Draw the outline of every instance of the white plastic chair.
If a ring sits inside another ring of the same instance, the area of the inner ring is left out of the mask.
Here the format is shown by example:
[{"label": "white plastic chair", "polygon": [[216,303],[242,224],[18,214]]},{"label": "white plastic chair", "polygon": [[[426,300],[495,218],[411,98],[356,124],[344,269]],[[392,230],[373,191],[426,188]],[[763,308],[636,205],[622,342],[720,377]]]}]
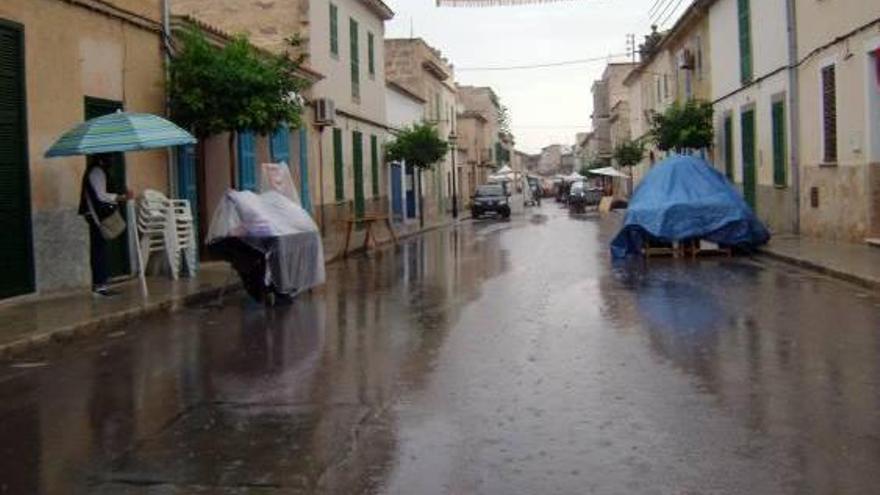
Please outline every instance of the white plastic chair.
[{"label": "white plastic chair", "polygon": [[172,278],[176,280],[181,270],[181,264],[185,262],[188,276],[195,276],[197,259],[196,243],[197,243],[192,212],[188,201],[179,199],[171,200],[160,192],[153,190],[146,190],[139,202],[138,224],[140,236],[141,271],[145,270],[152,253],[163,252],[172,274]]},{"label": "white plastic chair", "polygon": [[140,270],[144,273],[153,253],[163,253],[171,271],[173,279],[177,279],[179,271],[179,256],[175,254],[178,250],[174,228],[173,210],[170,201],[162,194],[153,190],[146,190],[138,203],[138,227],[141,261]]}]

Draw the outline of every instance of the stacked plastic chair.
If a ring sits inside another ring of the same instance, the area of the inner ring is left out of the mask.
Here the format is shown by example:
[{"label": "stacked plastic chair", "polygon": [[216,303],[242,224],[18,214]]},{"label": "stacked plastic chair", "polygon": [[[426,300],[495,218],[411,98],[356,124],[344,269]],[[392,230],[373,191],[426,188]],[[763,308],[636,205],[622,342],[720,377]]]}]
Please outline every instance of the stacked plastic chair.
[{"label": "stacked plastic chair", "polygon": [[171,200],[160,192],[153,190],[146,190],[138,203],[138,225],[141,271],[145,271],[153,254],[162,253],[169,267],[173,279],[177,279],[181,270],[181,264],[185,263],[188,276],[194,276],[196,269],[196,241],[191,210],[189,202],[185,200]]}]

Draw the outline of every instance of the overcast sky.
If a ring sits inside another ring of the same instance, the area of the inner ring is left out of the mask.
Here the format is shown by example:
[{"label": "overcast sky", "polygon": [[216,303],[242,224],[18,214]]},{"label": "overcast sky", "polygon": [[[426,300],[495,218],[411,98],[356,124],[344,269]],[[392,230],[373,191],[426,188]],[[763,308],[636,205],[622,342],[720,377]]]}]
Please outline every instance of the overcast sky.
[{"label": "overcast sky", "polygon": [[[626,54],[626,33],[636,33],[637,43],[649,32],[653,17],[668,27],[691,0],[584,0],[516,7],[470,8],[436,7],[436,0],[385,0],[397,15],[387,26],[387,37],[409,37],[411,32],[440,50],[455,65],[457,82],[463,84],[492,86],[510,111],[518,149],[533,153],[552,143],[573,144],[575,133],[589,130],[589,116],[592,110],[590,87],[593,80],[600,76],[607,56]],[[586,64],[527,70],[499,71],[475,71],[468,68],[529,65],[596,58],[604,60]],[[651,9],[659,12],[649,16]]]}]

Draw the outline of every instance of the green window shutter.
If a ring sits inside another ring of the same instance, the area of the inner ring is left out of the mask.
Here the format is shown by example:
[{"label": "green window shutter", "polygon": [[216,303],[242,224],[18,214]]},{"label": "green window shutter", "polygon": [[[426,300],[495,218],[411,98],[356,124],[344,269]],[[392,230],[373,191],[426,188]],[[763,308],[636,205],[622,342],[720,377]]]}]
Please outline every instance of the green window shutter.
[{"label": "green window shutter", "polygon": [[372,193],[373,197],[378,197],[380,193],[379,161],[378,152],[378,141],[377,136],[371,135],[370,141],[371,143],[371,167]]},{"label": "green window shutter", "polygon": [[335,199],[337,202],[345,200],[344,185],[343,149],[343,144],[342,129],[333,128],[333,145],[334,167],[335,189]]},{"label": "green window shutter", "polygon": [[0,245],[0,299],[28,293],[34,290],[31,208],[27,153],[24,51],[23,34],[18,28],[0,25],[0,229],[3,233],[4,238]]},{"label": "green window shutter", "polygon": [[738,19],[739,37],[740,59],[741,81],[744,84],[751,82],[753,77],[752,45],[751,38],[750,15],[750,0],[738,0]]},{"label": "green window shutter", "polygon": [[756,203],[756,180],[755,117],[755,110],[749,110],[742,113],[741,118],[741,131],[742,135],[741,140],[742,149],[743,177],[742,183],[743,187],[744,197],[747,203],[755,209]]},{"label": "green window shutter", "polygon": [[364,177],[363,164],[363,136],[361,132],[352,131],[352,148],[354,179],[354,199],[355,213],[358,218],[363,217],[365,210]]},{"label": "green window shutter", "polygon": [[368,66],[370,76],[375,76],[375,60],[374,47],[375,41],[374,36],[372,32],[368,33]]},{"label": "green window shutter", "polygon": [[331,3],[329,7],[330,12],[330,48],[331,54],[338,56],[339,52],[338,27],[338,9],[336,5]]},{"label": "green window shutter", "polygon": [[726,176],[732,181],[734,180],[734,153],[733,130],[733,125],[732,116],[729,115],[725,117],[723,129],[724,137],[724,150],[725,172]]},{"label": "green window shutter", "polygon": [[359,60],[358,22],[353,19],[350,19],[350,35],[351,65],[351,84],[352,96],[355,100],[360,98]]},{"label": "green window shutter", "polygon": [[773,155],[774,185],[779,186],[786,186],[786,136],[785,113],[785,106],[784,101],[778,101],[773,103],[772,108],[772,123]]}]

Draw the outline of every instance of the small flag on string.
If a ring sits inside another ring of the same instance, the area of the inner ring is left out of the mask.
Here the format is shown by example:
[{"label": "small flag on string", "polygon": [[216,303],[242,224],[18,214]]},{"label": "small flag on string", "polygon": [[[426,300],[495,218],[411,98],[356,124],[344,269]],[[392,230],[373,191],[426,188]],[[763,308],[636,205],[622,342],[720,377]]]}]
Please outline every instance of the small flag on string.
[{"label": "small flag on string", "polygon": [[507,6],[513,6],[535,4],[554,3],[574,0],[436,0],[438,7],[484,7]]}]

